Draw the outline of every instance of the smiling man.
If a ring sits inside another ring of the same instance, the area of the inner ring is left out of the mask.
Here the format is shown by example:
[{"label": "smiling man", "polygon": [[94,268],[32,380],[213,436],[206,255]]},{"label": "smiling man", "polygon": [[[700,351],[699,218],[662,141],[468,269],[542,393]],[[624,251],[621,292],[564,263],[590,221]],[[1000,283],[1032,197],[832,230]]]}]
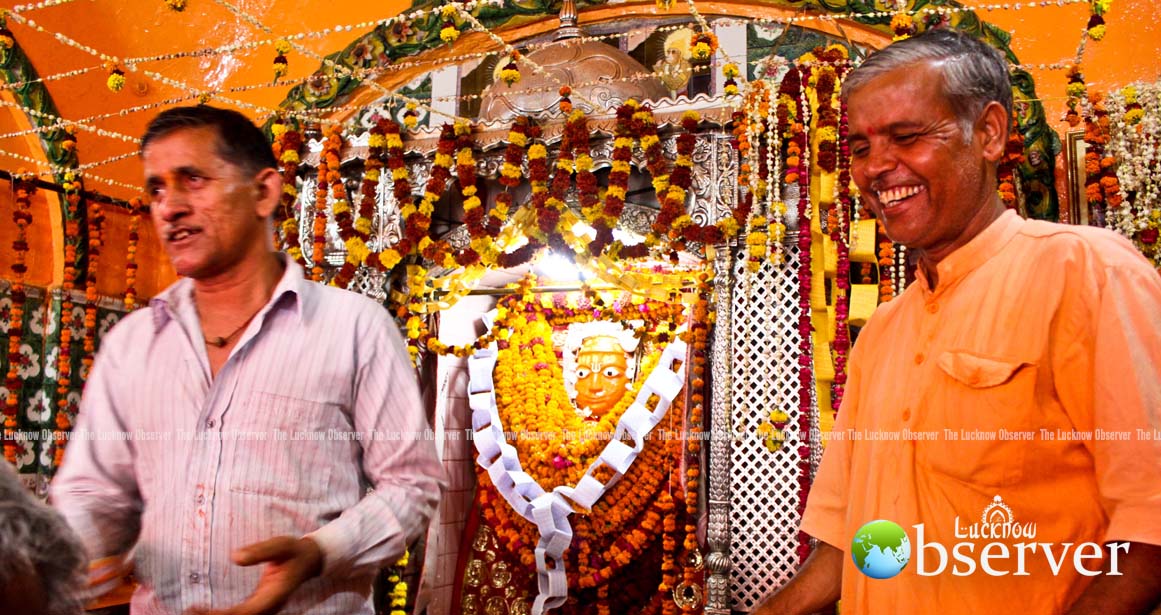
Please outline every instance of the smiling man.
[{"label": "smiling man", "polygon": [[[1147,613],[1161,597],[1161,442],[1150,434],[1161,422],[1161,278],[1125,239],[1107,230],[1023,220],[1004,208],[997,192],[997,167],[1007,140],[1012,103],[1007,63],[997,51],[965,35],[939,29],[892,45],[873,55],[848,76],[842,90],[848,105],[852,175],[868,208],[883,221],[888,235],[919,255],[917,281],[878,311],[862,332],[851,356],[848,387],[834,430],[936,432],[940,440],[833,440],[828,444],[801,525],[819,544],[794,579],[755,612],[762,614],[807,613],[830,607],[841,596],[843,614],[964,613],[1078,614]],[[957,534],[957,522],[982,518],[1035,529],[1035,541],[1001,531],[982,537]],[[876,519],[900,524],[911,538],[882,542]],[[1034,439],[960,438],[972,432],[1035,434]],[[1097,438],[1100,433],[1130,433],[1129,440]],[[856,566],[858,560],[884,565],[875,570]],[[1067,439],[1054,436],[1064,432],[1088,435]],[[852,539],[864,550],[852,558]]]},{"label": "smiling man", "polygon": [[[203,106],[168,109],[152,121],[141,143],[153,223],[180,279],[109,332],[86,384],[74,438],[52,487],[52,501],[81,537],[92,560],[132,553],[141,586],[132,598],[132,613],[186,613],[207,610],[232,615],[267,613],[370,614],[370,584],[380,565],[397,559],[424,530],[439,497],[443,473],[431,440],[384,441],[373,434],[422,432],[427,425],[414,373],[397,329],[384,308],[365,297],[305,280],[301,267],[273,249],[271,217],[283,188],[271,150],[261,131],[239,113]],[[292,432],[325,437],[290,438]],[[358,434],[363,437],[329,437],[325,434]],[[122,433],[158,436],[118,438]]]}]

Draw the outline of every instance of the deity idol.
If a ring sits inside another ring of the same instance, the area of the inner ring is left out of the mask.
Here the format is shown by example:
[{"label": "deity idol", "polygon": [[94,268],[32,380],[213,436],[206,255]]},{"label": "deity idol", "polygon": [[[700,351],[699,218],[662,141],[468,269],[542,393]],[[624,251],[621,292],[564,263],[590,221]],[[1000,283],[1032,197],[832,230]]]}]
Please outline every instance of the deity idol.
[{"label": "deity idol", "polygon": [[613,323],[597,323],[575,324],[570,330],[566,344],[564,369],[567,389],[575,394],[574,399],[578,414],[590,420],[598,420],[609,412],[623,399],[632,381],[631,352],[635,350],[637,341],[630,332]]}]

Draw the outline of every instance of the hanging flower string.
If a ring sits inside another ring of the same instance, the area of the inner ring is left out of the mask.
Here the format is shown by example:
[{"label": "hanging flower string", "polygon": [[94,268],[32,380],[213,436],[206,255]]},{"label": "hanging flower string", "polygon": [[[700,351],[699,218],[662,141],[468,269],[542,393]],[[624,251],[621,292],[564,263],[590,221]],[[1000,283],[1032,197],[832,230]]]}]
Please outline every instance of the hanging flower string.
[{"label": "hanging flower string", "polygon": [[341,176],[339,155],[343,145],[342,130],[340,126],[329,126],[324,135],[323,150],[319,158],[315,191],[315,212],[312,225],[312,245],[310,279],[314,281],[322,281],[324,276],[324,264],[325,256],[328,198],[333,195],[336,200],[334,207],[337,216],[342,213],[349,214],[349,207],[346,202],[346,195]]},{"label": "hanging flower string", "polygon": [[134,198],[129,201],[130,213],[127,228],[126,263],[126,287],[123,302],[127,311],[133,311],[137,306],[137,292],[136,285],[138,269],[137,253],[140,236],[139,231],[142,203],[141,198]]},{"label": "hanging flower string", "polygon": [[[781,83],[779,93],[793,100],[799,100],[800,121],[794,124],[788,143],[788,152],[792,149],[798,153],[793,162],[788,154],[786,184],[797,183],[799,198],[797,206],[800,231],[798,235],[799,263],[798,271],[799,285],[798,359],[799,369],[798,447],[799,459],[798,469],[799,491],[798,513],[801,518],[810,491],[810,418],[812,411],[811,401],[814,382],[812,371],[812,334],[810,297],[811,283],[811,235],[809,231],[811,215],[808,162],[809,148],[805,126],[809,125],[809,106],[805,99],[804,82],[809,76],[810,67],[791,67]],[[799,531],[797,553],[799,562],[805,561],[810,551],[809,535]]]},{"label": "hanging flower string", "polygon": [[1086,26],[1086,32],[1088,37],[1096,41],[1102,40],[1106,33],[1106,25],[1103,16],[1108,11],[1112,4],[1112,0],[1089,0],[1090,8],[1090,18]]},{"label": "hanging flower string", "polygon": [[[62,183],[66,203],[64,259],[60,313],[60,336],[57,368],[56,411],[54,418],[55,432],[61,436],[53,438],[53,466],[60,467],[67,439],[62,435],[72,428],[76,409],[72,407],[68,398],[71,388],[73,319],[74,313],[73,292],[77,275],[77,248],[79,240],[79,209],[81,201],[82,184],[74,174],[66,174]],[[129,292],[127,288],[125,305],[129,306]]]},{"label": "hanging flower string", "polygon": [[[17,233],[12,244],[14,259],[10,267],[13,275],[10,290],[12,305],[7,325],[8,341],[8,369],[5,382],[7,396],[5,400],[3,430],[3,450],[5,458],[10,464],[17,465],[17,443],[15,437],[16,422],[23,380],[18,371],[26,360],[20,351],[24,322],[24,313],[26,302],[25,276],[27,272],[26,258],[28,253],[27,230],[32,221],[30,199],[36,188],[32,182],[24,179],[16,179],[13,184],[15,192],[15,205],[12,217]],[[23,176],[23,168],[16,173]]]},{"label": "hanging flower string", "polygon": [[[835,356],[835,374],[832,398],[832,410],[837,413],[841,405],[847,380],[847,359],[851,345],[848,324],[851,291],[849,245],[851,228],[849,213],[854,210],[850,188],[851,181],[849,144],[847,140],[848,130],[848,121],[845,101],[840,100],[838,135],[838,175],[836,185],[838,193],[835,210],[836,223],[831,230],[831,236],[837,250],[837,268],[835,281],[838,291],[835,300],[835,334],[833,344]],[[835,76],[841,78],[841,72]]]},{"label": "hanging flower string", "polygon": [[1112,227],[1116,216],[1116,210],[1122,206],[1123,200],[1116,172],[1116,159],[1105,152],[1109,141],[1109,131],[1110,123],[1103,96],[1095,92],[1089,95],[1086,105],[1084,138],[1086,146],[1085,160],[1086,178],[1085,194],[1088,207],[1092,210],[1096,221]]},{"label": "hanging flower string", "polygon": [[93,363],[96,346],[98,300],[97,287],[97,273],[99,269],[100,257],[104,242],[103,234],[105,218],[101,204],[96,200],[88,202],[88,234],[89,238],[85,296],[86,300],[84,320],[85,330],[83,343],[82,372],[81,376],[82,380],[87,380]]},{"label": "hanging flower string", "polygon": [[286,75],[288,71],[288,60],[286,56],[292,49],[291,43],[284,39],[279,39],[274,45],[276,56],[273,61],[273,70],[276,81]]},{"label": "hanging flower string", "polygon": [[299,239],[299,221],[297,217],[297,207],[298,191],[296,186],[297,174],[303,142],[302,134],[280,118],[271,125],[271,131],[274,138],[273,151],[278,162],[282,177],[282,193],[280,197],[280,204],[275,213],[276,228],[281,229],[281,243],[285,252],[301,266],[305,266],[305,261]]}]

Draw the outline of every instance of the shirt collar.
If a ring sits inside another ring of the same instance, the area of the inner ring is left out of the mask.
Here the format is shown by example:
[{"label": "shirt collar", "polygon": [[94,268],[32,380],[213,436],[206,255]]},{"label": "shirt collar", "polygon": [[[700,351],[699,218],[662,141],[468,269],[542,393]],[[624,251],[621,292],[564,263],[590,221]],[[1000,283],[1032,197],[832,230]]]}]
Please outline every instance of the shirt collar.
[{"label": "shirt collar", "polygon": [[1026,222],[1013,210],[1007,210],[986,228],[967,243],[937,263],[938,289],[931,289],[922,267],[916,267],[917,280],[925,294],[930,294],[950,288],[962,278],[982,265],[998,253],[1019,231]]},{"label": "shirt collar", "polygon": [[[155,332],[160,330],[171,320],[186,312],[197,322],[193,298],[193,281],[189,278],[181,278],[149,301],[152,313]],[[299,322],[303,320],[304,312],[303,302],[308,283],[304,276],[302,267],[282,253],[276,254],[285,267],[284,272],[267,303],[259,312],[260,319],[286,296],[291,298],[286,299]]]}]

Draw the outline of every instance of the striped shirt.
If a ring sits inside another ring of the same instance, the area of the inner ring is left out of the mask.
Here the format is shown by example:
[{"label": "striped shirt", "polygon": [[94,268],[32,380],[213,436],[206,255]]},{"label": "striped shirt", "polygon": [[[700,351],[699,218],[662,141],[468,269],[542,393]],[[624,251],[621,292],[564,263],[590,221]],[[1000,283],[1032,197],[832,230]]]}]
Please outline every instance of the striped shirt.
[{"label": "striped shirt", "polygon": [[189,279],[180,280],[116,326],[106,337],[86,385],[76,428],[51,492],[52,501],[81,536],[92,559],[132,550],[141,587],[132,598],[133,614],[180,613],[193,606],[224,608],[242,601],[255,589],[263,566],[238,567],[229,558],[236,548],[280,535],[309,536],[321,546],[325,561],[323,574],[300,586],[283,612],[318,614],[371,613],[370,584],[379,567],[396,559],[424,531],[439,498],[444,478],[421,404],[415,377],[400,336],[385,309],[363,296],[306,281],[299,266],[290,261],[270,299],[245,330],[216,377],[211,372]]}]

